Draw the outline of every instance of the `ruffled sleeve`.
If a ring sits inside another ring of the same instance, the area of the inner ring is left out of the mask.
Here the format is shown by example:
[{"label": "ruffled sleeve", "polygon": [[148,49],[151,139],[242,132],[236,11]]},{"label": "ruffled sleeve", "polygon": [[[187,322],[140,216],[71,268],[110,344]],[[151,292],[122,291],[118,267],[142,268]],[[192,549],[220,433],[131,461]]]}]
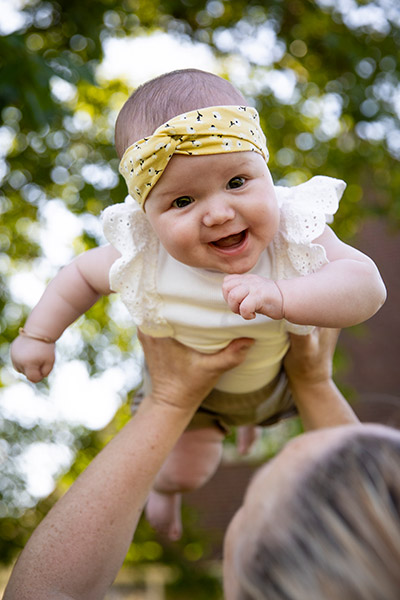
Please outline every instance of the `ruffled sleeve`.
[{"label": "ruffled sleeve", "polygon": [[[345,189],[346,185],[344,181],[338,179],[322,176],[317,176],[304,183],[294,187],[284,187],[276,186],[275,190],[280,211],[280,227],[272,243],[273,265],[273,278],[278,279],[286,279],[308,275],[317,271],[328,262],[324,247],[320,244],[314,242],[324,231],[326,223],[331,222],[338,208],[340,199]],[[288,329],[294,333],[307,334],[312,328],[288,323]]]},{"label": "ruffled sleeve", "polygon": [[157,337],[171,336],[174,331],[162,315],[162,300],[157,292],[156,281],[159,242],[144,213],[133,199],[129,195],[123,203],[115,204],[105,209],[102,214],[103,229],[107,240],[120,252],[121,257],[115,261],[110,270],[110,286],[113,291],[118,292],[137,326],[145,333]]}]

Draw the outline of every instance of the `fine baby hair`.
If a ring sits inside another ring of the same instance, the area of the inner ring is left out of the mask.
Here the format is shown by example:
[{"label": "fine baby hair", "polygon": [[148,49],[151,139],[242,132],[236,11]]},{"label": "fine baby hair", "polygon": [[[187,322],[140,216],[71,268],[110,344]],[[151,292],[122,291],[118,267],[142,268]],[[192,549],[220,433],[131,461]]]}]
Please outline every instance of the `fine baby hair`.
[{"label": "fine baby hair", "polygon": [[150,135],[161,125],[176,115],[206,107],[222,105],[247,105],[245,98],[230,82],[214,74],[196,69],[183,69],[164,74],[139,86],[122,107],[117,119],[115,129],[115,146],[119,157],[121,158],[126,149],[134,142]]}]

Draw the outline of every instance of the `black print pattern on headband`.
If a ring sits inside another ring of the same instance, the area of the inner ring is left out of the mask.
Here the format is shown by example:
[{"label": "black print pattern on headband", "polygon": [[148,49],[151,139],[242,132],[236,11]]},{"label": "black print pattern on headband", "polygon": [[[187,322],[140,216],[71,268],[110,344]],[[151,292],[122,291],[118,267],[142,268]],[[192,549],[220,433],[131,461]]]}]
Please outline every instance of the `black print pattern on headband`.
[{"label": "black print pattern on headband", "polygon": [[205,155],[231,152],[248,151],[259,152],[267,162],[268,152],[265,137],[260,127],[258,113],[254,108],[239,106],[216,106],[193,111],[175,117],[155,130],[153,135],[136,142],[127,149],[120,163],[120,171],[126,181],[130,195],[143,207],[146,199],[151,189],[157,182],[172,156],[176,153],[185,155]]}]

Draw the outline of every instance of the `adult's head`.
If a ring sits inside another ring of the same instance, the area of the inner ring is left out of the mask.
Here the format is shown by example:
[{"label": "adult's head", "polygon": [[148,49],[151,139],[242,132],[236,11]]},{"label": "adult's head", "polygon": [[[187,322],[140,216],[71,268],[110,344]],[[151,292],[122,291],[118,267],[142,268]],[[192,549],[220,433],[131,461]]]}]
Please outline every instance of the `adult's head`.
[{"label": "adult's head", "polygon": [[176,115],[202,108],[224,105],[247,105],[246,101],[240,92],[228,81],[211,73],[195,69],[183,69],[164,74],[141,85],[130,97],[121,109],[117,119],[115,131],[115,143],[117,152],[120,158],[128,147],[134,142],[150,135],[161,125]]},{"label": "adult's head", "polygon": [[380,425],[347,425],[305,434],[291,441],[277,457],[258,472],[248,488],[243,505],[235,516],[226,534],[224,568],[226,600],[398,600],[400,586],[400,432]]}]

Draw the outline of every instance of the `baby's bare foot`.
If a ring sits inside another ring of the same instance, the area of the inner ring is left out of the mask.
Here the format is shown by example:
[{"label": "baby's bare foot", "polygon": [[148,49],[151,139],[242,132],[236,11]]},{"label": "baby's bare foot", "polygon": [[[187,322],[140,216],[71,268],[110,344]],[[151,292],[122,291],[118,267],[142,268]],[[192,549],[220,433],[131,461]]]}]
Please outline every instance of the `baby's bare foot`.
[{"label": "baby's bare foot", "polygon": [[241,455],[245,455],[249,453],[255,441],[259,438],[260,432],[260,428],[252,425],[247,425],[238,427],[237,432],[237,447],[238,451]]},{"label": "baby's bare foot", "polygon": [[181,505],[181,494],[165,494],[152,490],[149,495],[145,510],[146,517],[153,528],[159,533],[172,541],[177,541],[182,536]]}]

